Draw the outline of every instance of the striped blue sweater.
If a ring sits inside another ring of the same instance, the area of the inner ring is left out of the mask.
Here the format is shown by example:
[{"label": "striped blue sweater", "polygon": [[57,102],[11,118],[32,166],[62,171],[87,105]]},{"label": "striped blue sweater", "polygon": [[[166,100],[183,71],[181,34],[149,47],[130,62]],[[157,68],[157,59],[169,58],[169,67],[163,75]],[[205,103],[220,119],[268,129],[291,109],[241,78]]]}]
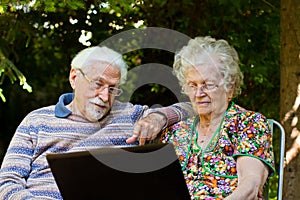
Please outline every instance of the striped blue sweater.
[{"label": "striped blue sweater", "polygon": [[[29,199],[44,200],[62,199],[62,198],[49,167],[45,156],[50,153],[58,153],[84,150],[94,148],[101,146],[122,145],[128,145],[125,141],[133,133],[133,126],[136,121],[154,111],[146,106],[134,105],[127,103],[115,102],[108,116],[107,116],[99,122],[92,123],[80,116],[72,114],[65,106],[72,101],[73,94],[65,94],[60,97],[58,104],[38,109],[28,114],[19,125],[13,137],[3,161],[0,172],[0,199],[22,200]],[[190,107],[185,103],[160,109],[163,113],[168,117],[168,125],[173,123],[183,118],[187,117]]]}]

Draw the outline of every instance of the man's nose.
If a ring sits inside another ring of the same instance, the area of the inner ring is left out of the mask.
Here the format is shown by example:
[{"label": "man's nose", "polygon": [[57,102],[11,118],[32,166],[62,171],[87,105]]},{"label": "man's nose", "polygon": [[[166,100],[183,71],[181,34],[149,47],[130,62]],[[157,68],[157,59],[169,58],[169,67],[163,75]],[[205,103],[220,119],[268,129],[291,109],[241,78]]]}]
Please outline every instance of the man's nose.
[{"label": "man's nose", "polygon": [[98,92],[98,97],[104,102],[108,102],[109,100],[110,95],[109,90],[109,88],[107,87],[103,87],[100,91],[96,91]]}]

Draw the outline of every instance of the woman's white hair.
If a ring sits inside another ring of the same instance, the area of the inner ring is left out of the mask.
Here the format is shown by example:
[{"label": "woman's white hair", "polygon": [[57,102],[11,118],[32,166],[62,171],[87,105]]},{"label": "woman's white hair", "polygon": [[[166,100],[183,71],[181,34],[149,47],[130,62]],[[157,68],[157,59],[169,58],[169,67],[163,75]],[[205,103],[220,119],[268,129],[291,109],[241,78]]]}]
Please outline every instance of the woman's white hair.
[{"label": "woman's white hair", "polygon": [[95,46],[93,47],[89,47],[79,52],[73,59],[71,63],[71,68],[81,69],[92,66],[93,65],[97,63],[108,63],[108,65],[112,65],[118,68],[119,68],[121,76],[120,79],[120,84],[124,84],[126,82],[127,72],[127,65],[125,61],[123,59],[122,54],[119,53],[105,46],[99,47],[101,46]]},{"label": "woman's white hair", "polygon": [[238,96],[241,92],[241,87],[243,83],[243,75],[240,69],[239,64],[239,60],[238,55],[235,49],[229,45],[227,41],[222,39],[218,40],[209,36],[204,37],[197,37],[189,41],[187,45],[182,48],[179,52],[175,53],[175,58],[173,66],[173,72],[178,79],[181,86],[187,83],[186,82],[185,75],[189,68],[194,67],[199,65],[206,66],[201,64],[213,63],[216,68],[220,73],[223,78],[225,90],[228,92],[234,89],[233,97]]}]

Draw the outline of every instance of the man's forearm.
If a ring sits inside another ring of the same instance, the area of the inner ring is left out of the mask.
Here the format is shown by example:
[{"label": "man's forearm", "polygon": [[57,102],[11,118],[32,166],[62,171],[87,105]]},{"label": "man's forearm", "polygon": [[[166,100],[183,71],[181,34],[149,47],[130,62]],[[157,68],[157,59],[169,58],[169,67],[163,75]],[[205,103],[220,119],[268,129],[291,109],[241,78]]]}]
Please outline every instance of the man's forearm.
[{"label": "man's forearm", "polygon": [[161,108],[155,109],[156,111],[161,113],[165,115],[166,117],[166,123],[164,127],[164,128],[182,120],[185,119],[194,115],[194,112],[190,103],[188,102],[183,102],[181,103],[177,103],[167,107],[163,107]]}]

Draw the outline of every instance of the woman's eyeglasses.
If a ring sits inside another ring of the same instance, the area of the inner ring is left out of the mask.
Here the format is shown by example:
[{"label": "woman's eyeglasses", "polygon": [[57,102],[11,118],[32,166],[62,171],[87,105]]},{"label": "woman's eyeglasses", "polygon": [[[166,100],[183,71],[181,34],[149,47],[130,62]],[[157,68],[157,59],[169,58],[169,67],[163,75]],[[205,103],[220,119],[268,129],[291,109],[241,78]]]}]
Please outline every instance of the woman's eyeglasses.
[{"label": "woman's eyeglasses", "polygon": [[205,83],[200,85],[192,84],[187,84],[182,87],[182,92],[188,94],[194,94],[200,89],[202,90],[200,91],[207,92],[211,92],[218,88],[223,83],[219,84],[209,83]]}]

